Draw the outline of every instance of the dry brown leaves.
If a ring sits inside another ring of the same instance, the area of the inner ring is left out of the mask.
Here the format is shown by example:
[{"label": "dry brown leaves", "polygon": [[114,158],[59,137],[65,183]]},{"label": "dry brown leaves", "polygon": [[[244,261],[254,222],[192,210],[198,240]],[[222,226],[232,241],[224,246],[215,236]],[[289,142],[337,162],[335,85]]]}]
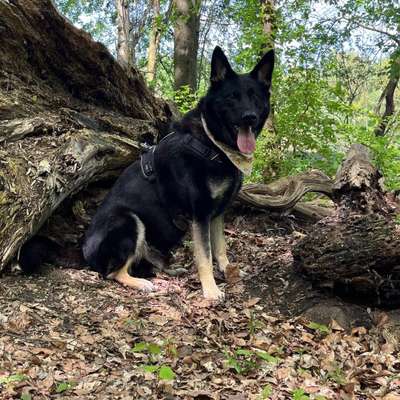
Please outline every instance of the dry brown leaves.
[{"label": "dry brown leaves", "polygon": [[[45,276],[26,278],[18,275],[5,277],[0,284],[0,399],[161,399],[233,400],[250,399],[367,399],[400,400],[400,361],[394,347],[389,345],[378,329],[370,331],[362,327],[347,332],[334,320],[329,327],[310,323],[300,318],[287,319],[272,312],[262,298],[249,294],[247,289],[228,291],[224,304],[212,304],[202,299],[195,272],[183,277],[158,279],[159,292],[142,294],[102,280],[93,272],[53,269]],[[287,243],[281,238],[270,238],[232,228],[228,233],[230,249],[235,252],[235,264],[244,266],[249,278],[260,268],[267,268],[274,263],[290,263]],[[188,265],[187,251],[176,258],[182,264]]]}]

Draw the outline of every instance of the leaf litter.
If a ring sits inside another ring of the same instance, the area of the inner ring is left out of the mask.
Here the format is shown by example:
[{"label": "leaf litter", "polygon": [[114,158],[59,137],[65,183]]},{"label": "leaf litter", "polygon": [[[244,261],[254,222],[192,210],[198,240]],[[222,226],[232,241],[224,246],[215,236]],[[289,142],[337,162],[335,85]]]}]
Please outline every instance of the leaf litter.
[{"label": "leaf litter", "polygon": [[[173,278],[161,273],[154,281],[159,290],[149,294],[144,294],[101,279],[92,271],[50,267],[42,275],[27,277],[15,272],[2,278],[0,285],[0,399],[111,399],[115,400],[140,399],[252,400],[273,399],[365,399],[400,400],[400,362],[398,351],[399,323],[390,312],[353,308],[313,289],[308,282],[294,276],[290,248],[302,229],[281,229],[282,221],[269,221],[268,231],[263,228],[266,215],[248,215],[239,218],[231,217],[226,231],[232,264],[231,279],[218,281],[226,292],[226,300],[218,305],[202,299],[200,286],[190,258],[190,242],[175,254],[174,264],[189,267],[188,274]],[[335,310],[350,308],[347,314],[359,314],[359,310],[371,316],[371,323],[358,325],[357,316],[346,325],[339,312],[325,323],[307,318],[306,309],[327,303],[332,310],[332,300]],[[238,265],[246,276],[238,282]]]}]

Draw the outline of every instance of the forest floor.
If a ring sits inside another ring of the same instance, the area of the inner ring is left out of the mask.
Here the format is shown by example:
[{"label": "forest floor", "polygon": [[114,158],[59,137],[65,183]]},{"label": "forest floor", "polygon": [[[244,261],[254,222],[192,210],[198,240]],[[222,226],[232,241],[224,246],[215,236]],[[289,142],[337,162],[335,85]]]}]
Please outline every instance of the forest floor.
[{"label": "forest floor", "polygon": [[247,274],[242,283],[226,287],[225,303],[212,304],[202,299],[199,282],[192,265],[191,245],[188,241],[175,255],[175,264],[185,267],[190,271],[179,277],[160,275],[153,280],[159,289],[155,293],[143,294],[102,279],[95,273],[84,270],[50,267],[40,276],[27,277],[13,271],[0,280],[0,399],[166,399],[229,400],[256,399],[400,399],[400,357],[397,351],[400,334],[400,314],[396,311],[385,311],[347,304],[329,294],[319,292],[293,271],[290,247],[304,234],[306,228],[289,216],[275,221],[260,212],[247,212],[229,218],[226,231],[232,261],[240,265]]}]

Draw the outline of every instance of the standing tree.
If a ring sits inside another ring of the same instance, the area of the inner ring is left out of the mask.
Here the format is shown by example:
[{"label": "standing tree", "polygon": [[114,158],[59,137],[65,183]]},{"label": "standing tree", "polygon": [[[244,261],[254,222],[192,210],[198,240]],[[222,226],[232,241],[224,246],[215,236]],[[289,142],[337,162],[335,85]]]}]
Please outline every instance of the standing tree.
[{"label": "standing tree", "polygon": [[375,136],[384,136],[387,130],[388,124],[390,119],[395,113],[395,103],[394,98],[396,89],[400,80],[400,40],[398,40],[398,47],[392,55],[391,60],[391,65],[390,69],[388,82],[384,89],[377,106],[377,112],[379,113],[383,99],[385,99],[385,108],[383,113],[380,122],[375,130]]},{"label": "standing tree", "polygon": [[175,8],[176,20],[174,28],[174,88],[177,90],[186,85],[194,92],[197,87],[197,58],[199,37],[200,11],[201,0],[175,0]]},{"label": "standing tree", "polygon": [[157,59],[158,50],[161,37],[160,20],[160,0],[152,0],[152,9],[153,13],[152,20],[152,24],[149,42],[148,53],[147,78],[149,82],[153,82],[155,78],[156,73]]},{"label": "standing tree", "polygon": [[131,24],[129,14],[129,7],[128,0],[116,0],[117,20],[117,59],[120,64],[127,70],[133,63],[133,55],[132,44],[130,38],[131,28]]},{"label": "standing tree", "polygon": [[[263,32],[265,36],[265,45],[263,46],[262,53],[275,47],[274,43],[275,19],[275,0],[261,0],[261,6],[263,14]],[[272,107],[271,111],[265,124],[265,127],[269,132],[274,133],[275,129],[274,124],[274,107]]]}]

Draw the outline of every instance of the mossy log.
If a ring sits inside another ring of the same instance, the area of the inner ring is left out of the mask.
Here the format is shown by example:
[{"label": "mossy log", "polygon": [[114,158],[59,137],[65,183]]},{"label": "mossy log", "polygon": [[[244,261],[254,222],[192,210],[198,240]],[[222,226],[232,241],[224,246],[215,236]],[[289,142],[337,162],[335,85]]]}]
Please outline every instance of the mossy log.
[{"label": "mossy log", "polygon": [[332,288],[338,293],[349,297],[353,300],[382,306],[396,306],[400,304],[400,227],[395,218],[395,206],[384,191],[381,174],[373,165],[367,148],[361,145],[353,145],[337,174],[332,191],[332,197],[336,205],[335,214],[316,223],[311,232],[296,245],[293,251],[295,267],[320,286]]},{"label": "mossy log", "polygon": [[50,0],[0,0],[0,271],[7,264],[26,240],[33,235],[66,197],[79,191],[89,183],[116,173],[137,157],[140,141],[151,141],[166,129],[171,114],[166,103],[154,97],[137,70],[133,69],[125,72],[102,44],[94,42],[88,34],[76,28],[57,12]]}]

